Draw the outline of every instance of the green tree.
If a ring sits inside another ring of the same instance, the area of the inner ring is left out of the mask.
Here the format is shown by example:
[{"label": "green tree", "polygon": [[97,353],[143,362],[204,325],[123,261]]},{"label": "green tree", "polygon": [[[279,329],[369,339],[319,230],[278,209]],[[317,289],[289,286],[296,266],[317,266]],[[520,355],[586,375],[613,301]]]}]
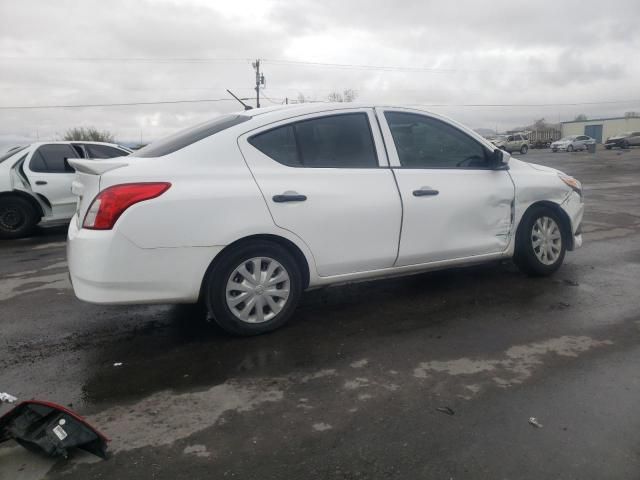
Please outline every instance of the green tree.
[{"label": "green tree", "polygon": [[581,113],[575,117],[574,121],[584,121],[588,120],[587,116],[585,114]]},{"label": "green tree", "polygon": [[108,131],[100,131],[93,127],[76,127],[67,130],[64,135],[63,139],[67,141],[94,141],[112,143],[114,142],[114,135]]}]

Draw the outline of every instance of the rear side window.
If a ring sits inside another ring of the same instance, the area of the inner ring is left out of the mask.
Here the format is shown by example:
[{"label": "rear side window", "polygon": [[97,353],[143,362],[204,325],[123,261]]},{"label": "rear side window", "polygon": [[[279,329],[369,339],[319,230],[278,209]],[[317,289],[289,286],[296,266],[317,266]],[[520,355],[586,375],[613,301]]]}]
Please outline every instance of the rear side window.
[{"label": "rear side window", "polygon": [[186,147],[196,142],[229,128],[249,120],[251,117],[240,115],[223,115],[212,120],[178,132],[163,139],[157,141],[133,153],[129,156],[147,158],[164,156]]},{"label": "rear side window", "polygon": [[52,173],[73,173],[74,171],[71,167],[66,165],[65,159],[70,158],[79,158],[76,152],[69,144],[52,144],[48,145],[44,145],[38,148],[31,158],[29,167],[33,172]]},{"label": "rear side window", "polygon": [[129,153],[119,149],[111,146],[102,145],[84,144],[85,148],[90,158],[97,159],[102,159],[118,157],[127,156]]},{"label": "rear side window", "polygon": [[297,122],[256,135],[249,139],[249,143],[266,155],[280,163],[288,166],[314,168],[378,168],[377,156],[367,114],[363,113],[350,113],[317,118]]}]

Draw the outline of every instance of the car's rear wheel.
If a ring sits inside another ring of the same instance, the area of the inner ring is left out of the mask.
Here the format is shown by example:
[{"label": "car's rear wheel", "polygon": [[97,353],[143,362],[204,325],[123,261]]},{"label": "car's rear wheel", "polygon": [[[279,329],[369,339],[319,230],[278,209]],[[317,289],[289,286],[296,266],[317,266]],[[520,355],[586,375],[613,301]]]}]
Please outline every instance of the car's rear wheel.
[{"label": "car's rear wheel", "polygon": [[218,325],[228,332],[237,335],[255,335],[268,332],[280,327],[288,321],[298,304],[302,290],[302,280],[300,271],[293,256],[279,244],[266,241],[258,241],[239,246],[226,253],[222,257],[211,270],[205,283],[205,299],[214,319]]},{"label": "car's rear wheel", "polygon": [[574,149],[573,145],[569,145],[567,148],[567,152],[573,152],[574,150]]},{"label": "car's rear wheel", "polygon": [[8,196],[0,199],[0,238],[5,239],[20,238],[30,234],[40,219],[36,211],[29,201],[18,196]]},{"label": "car's rear wheel", "polygon": [[622,142],[622,148],[624,149],[628,149],[630,145],[629,146],[629,142],[625,140],[625,141]]},{"label": "car's rear wheel", "polygon": [[527,145],[523,145],[520,150],[521,155],[522,154],[526,154],[528,151],[528,147]]},{"label": "car's rear wheel", "polygon": [[607,145],[604,147],[608,150],[610,150],[613,148],[609,145]]},{"label": "car's rear wheel", "polygon": [[514,256],[514,262],[524,272],[533,276],[545,276],[554,273],[561,265],[564,259],[567,241],[562,226],[562,221],[554,211],[545,207],[538,207],[527,212],[521,222],[516,238],[516,248]]}]

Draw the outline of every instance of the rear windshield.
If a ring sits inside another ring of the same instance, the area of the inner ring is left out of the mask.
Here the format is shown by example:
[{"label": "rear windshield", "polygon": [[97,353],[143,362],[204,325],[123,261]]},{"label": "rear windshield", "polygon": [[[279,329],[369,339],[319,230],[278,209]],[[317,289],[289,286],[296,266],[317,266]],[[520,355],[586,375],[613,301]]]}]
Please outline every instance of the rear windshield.
[{"label": "rear windshield", "polygon": [[130,157],[141,157],[146,158],[163,156],[174,152],[192,144],[226,129],[244,122],[252,118],[244,115],[223,115],[212,120],[178,132],[172,135],[154,142],[130,155]]},{"label": "rear windshield", "polygon": [[11,149],[5,153],[0,156],[0,163],[1,163],[14,155],[19,152],[20,152],[28,147],[27,146],[24,146],[20,147],[15,147]]}]

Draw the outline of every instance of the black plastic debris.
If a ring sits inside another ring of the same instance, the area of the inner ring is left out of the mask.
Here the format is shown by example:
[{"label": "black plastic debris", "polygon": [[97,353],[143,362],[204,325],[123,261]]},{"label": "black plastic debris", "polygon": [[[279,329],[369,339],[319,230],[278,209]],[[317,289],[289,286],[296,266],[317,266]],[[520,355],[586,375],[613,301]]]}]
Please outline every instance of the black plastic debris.
[{"label": "black plastic debris", "polygon": [[451,416],[455,415],[455,411],[449,407],[445,406],[443,407],[437,407],[436,410],[442,413],[444,413]]},{"label": "black plastic debris", "polygon": [[28,450],[43,453],[49,456],[67,458],[69,449],[80,448],[104,459],[108,458],[106,452],[108,439],[85,421],[82,417],[62,406],[53,403],[33,400],[23,402],[0,418],[0,443],[13,439]]}]

